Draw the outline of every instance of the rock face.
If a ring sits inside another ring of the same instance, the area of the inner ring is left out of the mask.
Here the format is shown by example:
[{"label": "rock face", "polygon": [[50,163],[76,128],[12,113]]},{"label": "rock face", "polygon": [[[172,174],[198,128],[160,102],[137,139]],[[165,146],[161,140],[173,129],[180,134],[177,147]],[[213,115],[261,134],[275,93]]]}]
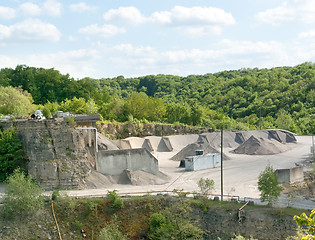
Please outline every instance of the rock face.
[{"label": "rock face", "polygon": [[65,122],[61,120],[46,120],[42,121],[32,120],[23,120],[25,121],[5,122],[1,122],[0,125],[5,129],[13,126],[16,130],[19,136],[23,142],[23,146],[26,156],[29,161],[28,166],[28,172],[46,189],[51,189],[59,187],[63,189],[68,189],[82,187],[85,185],[85,179],[95,166],[95,136],[96,132],[91,130],[77,130],[71,127]]}]

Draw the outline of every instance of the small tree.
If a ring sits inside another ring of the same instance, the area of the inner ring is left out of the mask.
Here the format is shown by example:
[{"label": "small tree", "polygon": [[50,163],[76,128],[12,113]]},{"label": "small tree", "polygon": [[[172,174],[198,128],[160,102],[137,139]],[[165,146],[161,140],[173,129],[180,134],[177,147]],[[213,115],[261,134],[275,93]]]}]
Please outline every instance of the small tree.
[{"label": "small tree", "polygon": [[206,178],[201,178],[198,182],[198,187],[200,188],[201,196],[205,197],[203,198],[208,198],[208,195],[212,193],[211,192],[215,189],[215,184],[214,180]]},{"label": "small tree", "polygon": [[13,174],[9,176],[7,180],[8,184],[6,188],[7,194],[3,202],[4,207],[3,208],[4,214],[10,217],[27,215],[34,212],[40,208],[43,204],[43,199],[41,195],[43,191],[41,187],[34,181],[30,175],[26,176],[20,169],[16,169]]},{"label": "small tree", "polygon": [[280,194],[283,189],[282,187],[278,185],[278,182],[276,174],[272,166],[268,165],[267,166],[264,171],[260,173],[258,180],[258,188],[260,192],[261,190],[261,196],[260,198],[262,202],[263,202],[267,201],[270,206],[271,204],[279,198]]}]

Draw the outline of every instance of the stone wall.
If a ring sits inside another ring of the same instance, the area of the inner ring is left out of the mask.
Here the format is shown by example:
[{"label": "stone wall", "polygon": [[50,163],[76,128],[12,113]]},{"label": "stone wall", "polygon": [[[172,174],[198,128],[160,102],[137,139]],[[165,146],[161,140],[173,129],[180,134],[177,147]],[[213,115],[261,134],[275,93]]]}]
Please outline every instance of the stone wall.
[{"label": "stone wall", "polygon": [[203,128],[185,125],[158,124],[140,123],[98,123],[97,126],[98,131],[108,137],[112,139],[123,139],[129,137],[134,137],[157,136],[165,136],[177,134],[197,134],[212,131],[212,129],[207,128]]},{"label": "stone wall", "polygon": [[95,168],[95,158],[93,149],[95,149],[95,135],[95,131],[81,130],[76,130],[62,120],[19,120],[11,122],[0,122],[0,126],[5,129],[10,127],[14,127],[18,133],[19,138],[23,141],[23,147],[28,161],[28,172],[46,189],[51,189],[59,187],[63,189],[69,189],[82,187],[85,183],[85,179],[89,174],[92,168]]}]

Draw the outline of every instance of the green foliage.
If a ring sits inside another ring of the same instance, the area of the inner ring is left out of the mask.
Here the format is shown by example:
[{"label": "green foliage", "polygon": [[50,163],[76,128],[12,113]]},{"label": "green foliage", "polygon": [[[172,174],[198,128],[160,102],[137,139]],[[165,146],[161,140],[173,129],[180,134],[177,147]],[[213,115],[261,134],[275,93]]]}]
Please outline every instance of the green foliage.
[{"label": "green foliage", "polygon": [[206,178],[204,179],[205,178],[200,178],[200,180],[198,182],[198,186],[200,190],[201,194],[202,197],[207,198],[208,198],[208,195],[212,193],[211,192],[215,189],[215,184],[214,180]]},{"label": "green foliage", "polygon": [[20,217],[28,215],[33,213],[39,209],[43,206],[43,199],[42,195],[43,189],[34,181],[30,175],[26,176],[20,169],[16,169],[13,174],[8,177],[6,190],[7,194],[3,201],[3,207],[4,215],[8,217]]},{"label": "green foliage", "polygon": [[60,193],[59,189],[54,189],[52,193],[51,199],[54,201],[56,200],[60,197]]},{"label": "green foliage", "polygon": [[119,229],[116,223],[112,223],[108,224],[101,230],[98,238],[96,239],[101,240],[127,240],[127,237],[123,235],[121,231]]},{"label": "green foliage", "polygon": [[304,226],[308,227],[308,234],[306,234],[301,238],[304,239],[310,240],[312,239],[314,240],[315,238],[315,209],[311,212],[310,216],[308,216],[304,213],[303,213],[299,216],[294,216],[294,221],[300,226]]},{"label": "green foliage", "polygon": [[[171,123],[177,123],[200,125],[214,129],[223,127],[227,129],[253,129],[278,127],[298,133],[307,134],[315,134],[315,64],[308,62],[292,67],[280,67],[269,69],[244,69],[201,75],[192,75],[185,77],[159,74],[133,78],[126,78],[122,76],[98,79],[84,78],[77,81],[61,74],[57,70],[29,67],[20,64],[14,69],[6,68],[0,70],[0,86],[20,87],[31,94],[36,104],[58,103],[64,106],[65,110],[80,113],[88,113],[90,108],[86,106],[90,95],[91,101],[96,103],[91,111],[98,110],[105,120],[128,121],[128,116],[141,121],[161,121]],[[24,101],[18,101],[19,105]],[[75,96],[76,100],[71,103]]]},{"label": "green foliage", "polygon": [[74,119],[74,117],[70,116],[68,118],[67,116],[64,120],[65,122],[69,124],[70,127],[75,128],[76,127],[76,123]]},{"label": "green foliage", "polygon": [[280,194],[283,189],[282,187],[278,185],[278,182],[277,177],[274,170],[272,166],[268,165],[263,172],[260,173],[258,180],[258,188],[260,192],[261,190],[261,196],[260,198],[262,202],[263,202],[267,201],[270,206],[271,204],[279,198]]},{"label": "green foliage", "polygon": [[0,182],[3,182],[16,168],[21,167],[25,164],[24,153],[23,149],[22,148],[22,142],[17,136],[17,135],[16,131],[12,128],[2,131],[0,129]]},{"label": "green foliage", "polygon": [[196,221],[191,220],[190,215],[192,211],[191,207],[181,193],[177,202],[170,204],[172,205],[161,212],[153,214],[150,219],[150,226],[149,239],[155,240],[178,239],[182,240],[187,239],[203,239],[204,232],[198,225]]},{"label": "green foliage", "polygon": [[112,190],[114,191],[108,191],[108,196],[110,200],[111,204],[111,206],[115,209],[120,209],[124,207],[124,205],[123,201],[119,195],[118,197],[117,190]]},{"label": "green foliage", "polygon": [[97,107],[92,98],[90,102],[87,101],[83,98],[77,98],[75,97],[71,99],[72,100],[66,99],[60,105],[60,109],[65,112],[69,112],[77,114],[89,114],[90,112],[93,113],[97,112]]},{"label": "green foliage", "polygon": [[31,95],[26,91],[20,88],[15,88],[10,86],[6,87],[1,87],[0,85],[0,114],[10,114],[16,116],[20,116],[32,113],[35,109],[35,107],[33,104],[33,100]]}]

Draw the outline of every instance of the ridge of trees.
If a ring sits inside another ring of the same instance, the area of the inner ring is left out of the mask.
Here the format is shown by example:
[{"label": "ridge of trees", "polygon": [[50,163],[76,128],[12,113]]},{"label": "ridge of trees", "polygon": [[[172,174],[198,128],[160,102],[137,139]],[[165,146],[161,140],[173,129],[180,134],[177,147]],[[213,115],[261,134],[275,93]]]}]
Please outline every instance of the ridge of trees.
[{"label": "ridge of trees", "polygon": [[76,80],[67,75],[60,74],[59,70],[30,67],[23,65],[18,65],[15,69],[7,68],[0,69],[0,86],[20,88],[31,94],[34,104],[43,105],[54,103],[68,105],[73,98],[84,99],[86,103],[92,100],[104,120],[129,121],[127,120],[155,121],[171,123],[179,123],[199,125],[214,128],[252,129],[267,128],[280,128],[303,134],[315,134],[315,63],[307,62],[293,67],[278,67],[269,69],[247,68],[202,75],[191,75],[184,77],[160,74],[131,78],[120,76],[113,78],[103,78],[99,79],[85,78]]}]

